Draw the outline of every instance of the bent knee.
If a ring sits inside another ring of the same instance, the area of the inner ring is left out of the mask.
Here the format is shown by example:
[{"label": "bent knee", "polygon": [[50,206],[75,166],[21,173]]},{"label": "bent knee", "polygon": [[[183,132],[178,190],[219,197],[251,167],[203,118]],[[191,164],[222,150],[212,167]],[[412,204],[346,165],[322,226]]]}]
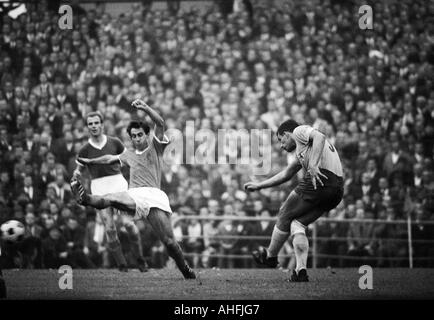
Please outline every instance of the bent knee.
[{"label": "bent knee", "polygon": [[289,220],[284,219],[281,217],[279,217],[276,222],[276,227],[280,230],[284,232],[290,232],[291,221]]}]

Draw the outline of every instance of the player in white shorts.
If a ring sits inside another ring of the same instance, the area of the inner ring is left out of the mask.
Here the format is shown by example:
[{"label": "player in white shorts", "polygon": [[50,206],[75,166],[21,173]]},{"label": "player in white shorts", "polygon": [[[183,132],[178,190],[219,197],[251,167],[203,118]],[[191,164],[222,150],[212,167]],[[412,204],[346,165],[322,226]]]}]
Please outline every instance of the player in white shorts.
[{"label": "player in white shorts", "polygon": [[78,158],[78,161],[84,164],[105,164],[120,163],[129,167],[130,171],[130,181],[129,190],[100,196],[86,193],[79,180],[74,178],[71,182],[71,187],[78,201],[84,205],[88,205],[100,209],[111,207],[133,214],[135,219],[143,219],[149,222],[160,239],[165,246],[170,257],[174,259],[179,269],[186,279],[195,279],[196,275],[187,263],[173,233],[170,217],[172,212],[167,195],[160,189],[161,181],[161,174],[164,149],[169,142],[164,133],[164,121],[158,113],[141,100],[135,100],[132,104],[135,108],[142,110],[150,117],[155,124],[154,134],[150,134],[150,128],[146,123],[133,121],[129,124],[127,131],[132,140],[135,151],[128,150],[120,155],[105,155],[94,159]]},{"label": "player in white shorts", "polygon": [[[103,116],[98,112],[91,112],[85,116],[90,136],[88,142],[78,151],[78,157],[85,158],[96,158],[105,155],[120,155],[125,151],[125,147],[119,139],[103,134]],[[74,177],[81,176],[82,172],[87,168],[91,178],[91,193],[97,195],[102,195],[124,191],[128,190],[128,183],[123,176],[121,172],[119,163],[114,163],[109,165],[93,164],[84,165],[77,162],[77,167],[74,173]],[[108,247],[120,271],[127,271],[127,263],[122,252],[113,217],[115,211],[111,208],[97,210],[104,224],[108,242]],[[147,269],[142,250],[139,230],[133,221],[129,221],[125,226],[128,230],[132,250],[133,254],[137,260],[137,264],[140,271],[146,271]]]},{"label": "player in white shorts", "polygon": [[290,281],[301,282],[309,281],[306,268],[309,246],[308,240],[305,234],[305,230],[308,225],[316,220],[323,214],[336,207],[342,199],[343,193],[343,173],[340,159],[336,149],[326,138],[322,133],[307,125],[300,125],[292,120],[287,120],[280,125],[277,132],[277,138],[281,144],[281,148],[288,152],[296,151],[296,160],[281,172],[272,177],[261,182],[249,182],[245,184],[245,190],[254,191],[279,185],[288,181],[302,168],[306,171],[302,180],[281,206],[268,249],[261,247],[253,253],[254,260],[260,265],[268,267],[277,267],[277,254],[290,235],[296,258],[296,268],[291,276]]}]

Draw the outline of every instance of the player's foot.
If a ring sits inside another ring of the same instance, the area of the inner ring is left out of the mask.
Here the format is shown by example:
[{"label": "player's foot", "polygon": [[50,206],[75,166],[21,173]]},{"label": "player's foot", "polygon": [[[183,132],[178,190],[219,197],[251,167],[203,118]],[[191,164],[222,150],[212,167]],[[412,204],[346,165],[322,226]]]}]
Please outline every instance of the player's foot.
[{"label": "player's foot", "polygon": [[118,267],[118,270],[121,272],[128,272],[128,267],[126,265],[122,264]]},{"label": "player's foot", "polygon": [[6,299],[7,297],[6,285],[4,280],[0,274],[0,299]]},{"label": "player's foot", "polygon": [[308,277],[306,269],[302,269],[298,271],[298,274],[294,269],[291,277],[287,280],[290,282],[307,282],[309,281],[309,277]]},{"label": "player's foot", "polygon": [[138,260],[137,258],[137,266],[140,272],[146,272],[148,271],[148,267],[145,260],[143,258],[139,258]]},{"label": "player's foot", "polygon": [[277,257],[267,257],[267,250],[263,247],[259,247],[258,250],[253,251],[252,254],[254,261],[260,266],[268,268],[276,268],[278,264],[278,260]]},{"label": "player's foot", "polygon": [[187,265],[185,269],[181,271],[185,279],[196,279],[196,275],[194,271],[188,266]]},{"label": "player's foot", "polygon": [[76,199],[76,200],[79,204],[83,204],[83,203],[85,199],[85,193],[86,195],[84,188],[79,180],[75,178],[73,178],[70,183],[71,189]]}]

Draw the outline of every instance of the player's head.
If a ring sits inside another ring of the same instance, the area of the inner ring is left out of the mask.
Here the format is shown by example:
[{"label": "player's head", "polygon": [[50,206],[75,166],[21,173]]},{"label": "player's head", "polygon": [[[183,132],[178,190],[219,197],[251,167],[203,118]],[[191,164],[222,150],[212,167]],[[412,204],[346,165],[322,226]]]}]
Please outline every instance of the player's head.
[{"label": "player's head", "polygon": [[103,126],[103,116],[98,112],[91,112],[86,115],[86,123],[89,130],[90,135],[94,137],[98,137],[102,134]]},{"label": "player's head", "polygon": [[146,147],[147,143],[147,138],[149,134],[150,130],[150,128],[148,124],[144,122],[138,121],[131,121],[127,128],[127,131],[132,141],[134,148],[138,150],[142,150]]},{"label": "player's head", "polygon": [[291,119],[289,119],[282,123],[278,128],[277,133],[277,137],[281,145],[281,148],[287,151],[287,152],[291,152],[296,149],[296,144],[294,139],[292,135],[295,128],[299,126],[299,124],[295,121]]}]

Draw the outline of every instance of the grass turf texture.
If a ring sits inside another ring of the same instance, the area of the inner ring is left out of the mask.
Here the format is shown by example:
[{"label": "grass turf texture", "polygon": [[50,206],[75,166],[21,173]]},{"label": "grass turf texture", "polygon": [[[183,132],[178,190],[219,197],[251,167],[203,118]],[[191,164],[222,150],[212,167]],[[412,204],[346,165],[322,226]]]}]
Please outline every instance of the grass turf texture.
[{"label": "grass turf texture", "polygon": [[133,270],[127,273],[122,273],[116,270],[85,270],[75,269],[73,273],[73,290],[60,290],[58,283],[61,276],[56,270],[4,270],[4,276],[8,289],[8,299],[155,299],[178,300],[203,299],[207,300],[222,299],[262,299],[277,300],[322,299],[421,299],[434,298],[434,269],[373,269],[373,290],[363,290],[359,289],[359,280],[362,275],[358,273],[358,269],[336,269],[332,271],[328,269],[309,270],[310,283],[291,283],[284,281],[289,278],[289,273],[280,270],[260,269],[198,269],[199,280],[185,281],[177,270],[167,269],[158,269],[143,273]]}]

